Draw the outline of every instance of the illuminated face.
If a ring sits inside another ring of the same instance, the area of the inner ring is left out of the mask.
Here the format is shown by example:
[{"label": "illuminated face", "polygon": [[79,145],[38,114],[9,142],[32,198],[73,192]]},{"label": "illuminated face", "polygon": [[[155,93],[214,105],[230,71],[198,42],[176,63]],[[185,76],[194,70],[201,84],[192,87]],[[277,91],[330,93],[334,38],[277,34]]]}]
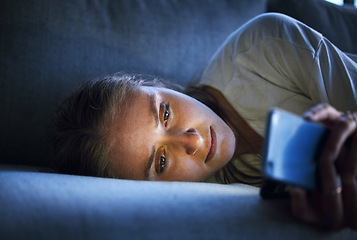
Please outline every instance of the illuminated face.
[{"label": "illuminated face", "polygon": [[208,107],[196,100],[184,94],[166,88],[148,87],[140,87],[140,91],[130,100],[119,115],[110,132],[110,137],[112,148],[110,153],[112,170],[117,177],[126,179],[143,180],[184,181],[203,181],[227,164],[234,154],[235,148],[235,137],[229,126]]}]

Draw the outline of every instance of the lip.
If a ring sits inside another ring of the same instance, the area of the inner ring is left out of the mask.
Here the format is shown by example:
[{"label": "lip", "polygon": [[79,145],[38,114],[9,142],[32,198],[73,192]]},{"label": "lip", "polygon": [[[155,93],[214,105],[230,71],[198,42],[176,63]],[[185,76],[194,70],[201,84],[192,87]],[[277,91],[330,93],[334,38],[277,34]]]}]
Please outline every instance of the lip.
[{"label": "lip", "polygon": [[217,146],[217,140],[215,131],[214,131],[211,126],[210,129],[210,135],[209,150],[206,157],[205,163],[208,163],[211,159],[212,161],[212,159],[216,152]]}]

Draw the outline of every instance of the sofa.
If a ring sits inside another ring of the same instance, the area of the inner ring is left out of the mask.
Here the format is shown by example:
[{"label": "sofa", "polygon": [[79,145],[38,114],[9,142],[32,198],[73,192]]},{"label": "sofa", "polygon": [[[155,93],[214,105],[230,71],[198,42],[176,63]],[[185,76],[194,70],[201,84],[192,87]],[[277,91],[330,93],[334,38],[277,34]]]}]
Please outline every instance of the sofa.
[{"label": "sofa", "polygon": [[60,102],[82,83],[96,77],[122,71],[155,75],[185,86],[197,81],[201,72],[219,46],[230,33],[255,16],[268,12],[278,12],[290,15],[317,29],[353,58],[357,60],[357,33],[356,29],[357,11],[353,6],[339,6],[320,0],[160,0],[73,0],[69,1],[43,0],[0,0],[0,100],[3,111],[0,121],[1,132],[0,149],[0,239],[288,239],[357,239],[357,232],[347,229],[335,233],[301,223],[291,216],[288,200],[261,200],[258,188],[240,184],[224,185],[208,183],[150,182],[67,175],[53,172],[51,168],[52,150],[51,140],[53,129],[54,113]]}]

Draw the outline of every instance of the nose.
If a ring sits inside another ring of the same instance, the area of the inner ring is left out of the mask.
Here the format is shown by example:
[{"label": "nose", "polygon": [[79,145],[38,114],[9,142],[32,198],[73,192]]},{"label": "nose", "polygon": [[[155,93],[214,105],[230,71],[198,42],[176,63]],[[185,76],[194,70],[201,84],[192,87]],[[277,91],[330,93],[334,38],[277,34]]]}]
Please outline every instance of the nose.
[{"label": "nose", "polygon": [[192,128],[187,129],[187,130],[180,133],[174,135],[173,139],[173,143],[179,145],[179,146],[183,146],[187,154],[192,155],[194,155],[203,143],[203,139],[196,129]]}]

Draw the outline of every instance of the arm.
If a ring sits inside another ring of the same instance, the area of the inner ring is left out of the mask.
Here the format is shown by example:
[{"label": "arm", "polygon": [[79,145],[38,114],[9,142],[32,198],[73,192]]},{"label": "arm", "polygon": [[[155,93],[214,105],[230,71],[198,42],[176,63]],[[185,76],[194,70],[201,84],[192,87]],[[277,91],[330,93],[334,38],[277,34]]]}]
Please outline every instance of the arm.
[{"label": "arm", "polygon": [[[275,15],[273,14],[258,18],[249,25],[237,39],[237,42],[233,44],[234,48],[233,55],[237,56],[240,64],[251,72],[257,75],[263,76],[264,80],[280,88],[310,100],[313,106],[321,102],[327,102],[341,110],[357,110],[356,92],[354,90],[357,86],[357,64],[322,35],[313,29],[296,20],[283,15]],[[287,101],[291,101],[292,94],[286,98]]]},{"label": "arm", "polygon": [[264,134],[265,119],[266,113],[273,105],[295,113],[300,114],[320,102],[327,102],[342,110],[357,110],[357,101],[353,89],[357,89],[357,64],[333,45],[318,32],[303,24],[289,17],[279,14],[264,14],[252,20],[230,35],[214,56],[202,76],[201,83],[215,88],[224,94],[227,99],[250,125],[260,134]]}]

